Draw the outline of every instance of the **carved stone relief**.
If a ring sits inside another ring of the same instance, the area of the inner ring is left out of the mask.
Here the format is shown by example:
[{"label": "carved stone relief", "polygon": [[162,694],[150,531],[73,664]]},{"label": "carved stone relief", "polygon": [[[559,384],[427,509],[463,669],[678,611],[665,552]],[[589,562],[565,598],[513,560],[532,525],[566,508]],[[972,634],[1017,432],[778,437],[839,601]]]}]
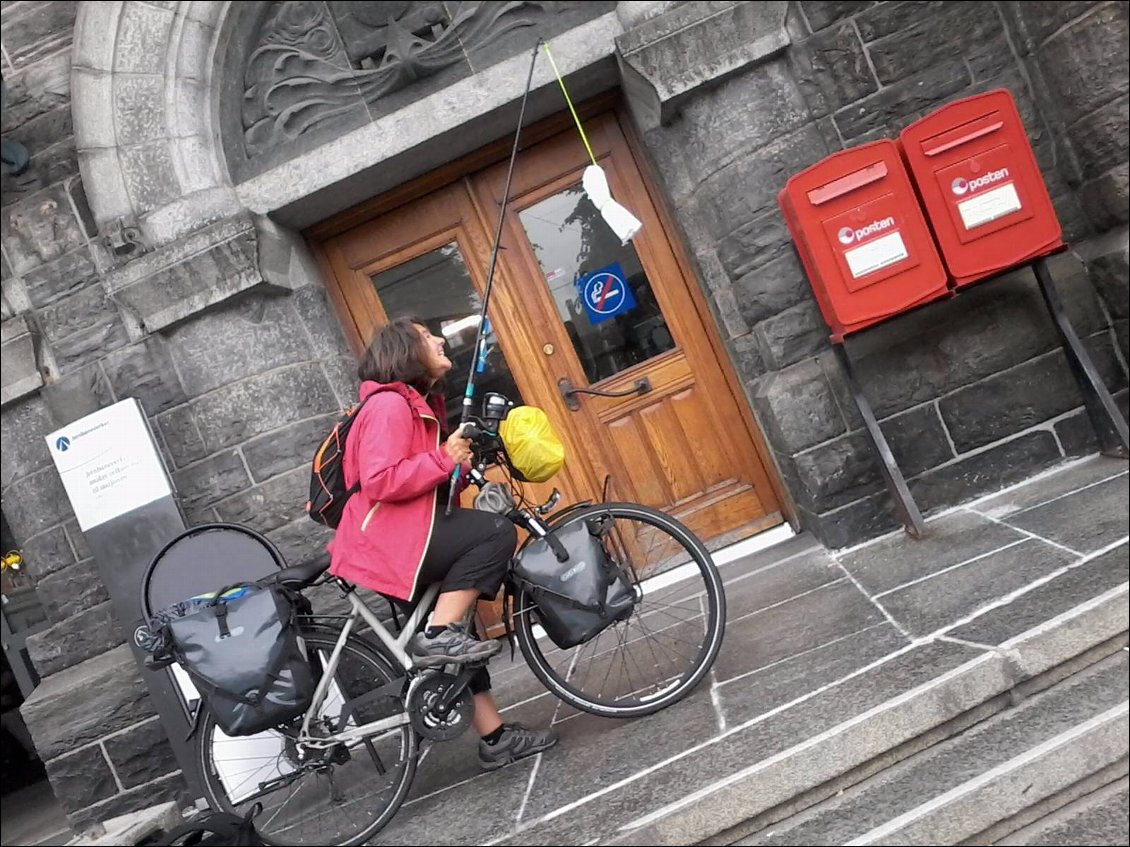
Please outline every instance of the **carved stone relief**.
[{"label": "carved stone relief", "polygon": [[615,3],[548,2],[353,2],[306,0],[273,3],[249,39],[243,59],[236,58],[242,78],[239,110],[242,156],[248,162],[313,135],[361,124],[389,108],[388,98],[440,75],[454,80],[504,58],[498,51],[517,53],[521,45],[510,51],[506,35],[525,28],[545,33],[606,12]]}]

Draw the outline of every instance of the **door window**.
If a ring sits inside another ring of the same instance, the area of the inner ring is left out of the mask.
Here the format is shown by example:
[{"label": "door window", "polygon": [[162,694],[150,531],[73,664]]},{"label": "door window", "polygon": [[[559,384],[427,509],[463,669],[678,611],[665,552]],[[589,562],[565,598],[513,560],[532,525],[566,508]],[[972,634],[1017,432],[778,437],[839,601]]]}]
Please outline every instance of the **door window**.
[{"label": "door window", "polygon": [[543,200],[519,213],[519,218],[535,254],[558,311],[590,383],[606,379],[623,370],[676,347],[634,247],[622,245],[578,184]]},{"label": "door window", "polygon": [[[407,316],[421,319],[432,333],[447,339],[447,353],[454,366],[447,376],[446,397],[448,424],[455,425],[461,417],[462,395],[471,364],[482,302],[473,284],[458,246],[452,242],[370,277],[389,320]],[[522,399],[507,363],[492,334],[487,336],[491,346],[484,371],[476,377],[476,396],[481,397],[490,391],[500,392],[519,405]]]}]

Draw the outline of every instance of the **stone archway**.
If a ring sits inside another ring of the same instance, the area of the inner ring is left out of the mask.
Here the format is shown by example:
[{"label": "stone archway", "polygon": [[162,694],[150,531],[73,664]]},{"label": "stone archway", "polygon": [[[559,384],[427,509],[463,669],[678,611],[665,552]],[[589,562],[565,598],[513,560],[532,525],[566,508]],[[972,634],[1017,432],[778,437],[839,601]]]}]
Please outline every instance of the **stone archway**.
[{"label": "stone archway", "polygon": [[73,114],[77,151],[88,198],[100,229],[125,244],[139,236],[129,230],[139,225],[141,238],[150,245],[168,243],[207,223],[239,212],[240,205],[228,180],[215,142],[213,58],[230,4],[223,2],[117,2],[83,2],[75,23],[72,70]]}]

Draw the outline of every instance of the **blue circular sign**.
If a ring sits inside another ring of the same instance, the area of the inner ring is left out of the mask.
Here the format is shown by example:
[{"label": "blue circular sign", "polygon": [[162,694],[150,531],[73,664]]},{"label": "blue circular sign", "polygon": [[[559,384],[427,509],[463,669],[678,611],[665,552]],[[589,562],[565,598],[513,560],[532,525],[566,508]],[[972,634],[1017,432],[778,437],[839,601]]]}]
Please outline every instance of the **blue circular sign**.
[{"label": "blue circular sign", "polygon": [[586,281],[584,295],[588,308],[597,315],[616,315],[624,305],[627,294],[627,287],[624,281],[613,273],[607,272],[595,273]]},{"label": "blue circular sign", "polygon": [[56,446],[59,452],[65,452],[69,449],[70,443],[70,439],[65,436],[60,436],[56,442]]}]

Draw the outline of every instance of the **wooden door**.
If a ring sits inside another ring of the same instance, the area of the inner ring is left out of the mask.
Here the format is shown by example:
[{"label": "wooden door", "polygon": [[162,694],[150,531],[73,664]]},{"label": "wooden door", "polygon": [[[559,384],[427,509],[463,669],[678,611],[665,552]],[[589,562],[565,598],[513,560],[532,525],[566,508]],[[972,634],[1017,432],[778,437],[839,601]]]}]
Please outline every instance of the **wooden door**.
[{"label": "wooden door", "polygon": [[[499,344],[478,395],[493,389],[545,409],[567,445],[567,467],[554,482],[568,501],[609,498],[641,502],[674,514],[706,540],[734,540],[781,522],[780,508],[758,449],[751,418],[726,375],[715,331],[615,118],[611,113],[588,122],[591,143],[617,198],[643,221],[643,231],[623,247],[579,187],[588,156],[574,131],[565,132],[519,152],[489,315]],[[334,293],[354,339],[364,341],[391,316],[416,314],[448,337],[453,361],[449,413],[454,419],[466,375],[506,170],[506,162],[469,175],[322,242]],[[569,387],[625,396],[563,395]],[[532,489],[530,499],[546,495],[551,485]],[[631,390],[643,380],[648,388],[643,394]]]},{"label": "wooden door", "polygon": [[[706,540],[742,537],[782,521],[776,499],[746,420],[725,376],[724,365],[709,337],[715,332],[694,297],[692,286],[613,114],[588,122],[589,140],[616,197],[644,223],[632,242],[623,246],[580,187],[581,176],[590,159],[575,132],[564,133],[519,154],[502,243],[507,282],[531,319],[522,327],[524,356],[539,360],[540,399],[560,428],[569,431],[577,448],[570,456],[589,481],[591,495],[600,498],[607,482],[609,498],[641,502],[673,514]],[[469,182],[484,220],[496,219],[505,181],[505,162]],[[562,395],[572,387],[625,396],[616,397],[585,394]]]}]

